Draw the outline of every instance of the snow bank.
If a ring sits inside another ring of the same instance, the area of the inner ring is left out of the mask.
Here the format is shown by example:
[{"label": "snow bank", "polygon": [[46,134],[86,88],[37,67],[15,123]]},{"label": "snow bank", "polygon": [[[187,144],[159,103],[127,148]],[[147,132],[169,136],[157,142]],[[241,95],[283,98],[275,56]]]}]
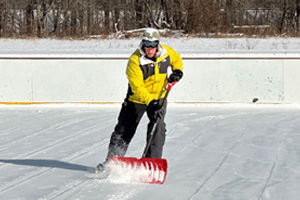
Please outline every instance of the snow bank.
[{"label": "snow bank", "polygon": [[[123,57],[128,58],[131,53],[136,49],[139,43],[140,39],[124,39],[98,40],[94,39],[88,40],[58,40],[48,39],[28,40],[16,39],[18,40],[8,39],[1,39],[0,57],[66,57],[84,57],[88,58],[93,57]],[[257,38],[161,38],[162,43],[171,46],[185,57],[205,56],[223,54],[233,55],[238,53],[244,56],[260,56],[260,54],[265,54],[262,56],[272,56],[279,53],[282,56],[297,56],[300,52],[300,38],[267,38],[263,39]]]}]

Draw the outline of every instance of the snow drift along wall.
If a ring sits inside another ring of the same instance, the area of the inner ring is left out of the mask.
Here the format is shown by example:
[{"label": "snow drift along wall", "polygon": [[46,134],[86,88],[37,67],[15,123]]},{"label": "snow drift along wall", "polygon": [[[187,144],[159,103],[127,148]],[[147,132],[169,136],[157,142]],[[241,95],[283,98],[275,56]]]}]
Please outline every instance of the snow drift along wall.
[{"label": "snow drift along wall", "polygon": [[[126,94],[127,88],[127,80],[125,76],[125,72],[127,61],[127,57],[106,59],[102,58],[25,58],[21,59],[5,58],[0,59],[0,102],[5,103],[76,102],[122,102]],[[286,57],[223,57],[183,57],[184,65],[184,78],[173,89],[168,101],[172,102],[189,102],[246,103],[251,102],[255,98],[259,98],[258,103],[300,103],[300,91],[298,88],[300,84],[300,57],[284,58]]]}]

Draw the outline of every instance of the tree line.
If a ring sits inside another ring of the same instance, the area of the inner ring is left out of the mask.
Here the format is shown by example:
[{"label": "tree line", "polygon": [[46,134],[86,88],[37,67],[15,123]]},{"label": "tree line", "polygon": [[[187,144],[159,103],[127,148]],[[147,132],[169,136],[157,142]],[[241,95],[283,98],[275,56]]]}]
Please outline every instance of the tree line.
[{"label": "tree line", "polygon": [[70,37],[76,38],[115,34],[123,36],[130,35],[130,30],[140,29],[146,27],[151,27],[173,31],[178,31],[185,34],[200,36],[217,36],[233,34],[266,36],[283,35],[296,36],[300,36],[300,0],[108,0],[8,0],[0,0],[0,37],[5,38],[18,37],[36,37],[40,38],[53,37],[59,38]]}]

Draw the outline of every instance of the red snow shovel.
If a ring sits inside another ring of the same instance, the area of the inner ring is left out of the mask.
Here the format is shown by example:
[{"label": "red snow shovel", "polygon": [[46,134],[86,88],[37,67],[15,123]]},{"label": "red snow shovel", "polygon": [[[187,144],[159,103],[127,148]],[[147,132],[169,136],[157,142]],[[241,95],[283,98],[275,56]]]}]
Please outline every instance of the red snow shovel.
[{"label": "red snow shovel", "polygon": [[[158,117],[150,135],[150,138],[147,144],[143,153],[142,158],[139,159],[134,157],[110,157],[110,166],[111,174],[117,174],[121,176],[129,181],[135,182],[139,182],[155,184],[163,184],[166,178],[168,165],[166,159],[158,158],[147,158],[145,157],[148,151],[154,134],[157,127],[158,121],[159,123],[160,118]],[[167,87],[167,91],[162,103],[163,106],[171,89],[177,81],[172,83],[168,83]]]}]

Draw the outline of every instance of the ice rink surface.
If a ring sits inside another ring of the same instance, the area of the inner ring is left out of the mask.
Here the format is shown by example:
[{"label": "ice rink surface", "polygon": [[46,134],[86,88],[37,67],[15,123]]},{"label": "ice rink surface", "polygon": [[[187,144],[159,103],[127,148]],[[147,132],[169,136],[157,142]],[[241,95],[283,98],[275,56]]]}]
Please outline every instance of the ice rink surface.
[{"label": "ice rink surface", "polygon": [[[299,187],[300,183],[300,108],[296,105],[279,105],[243,104],[239,105],[223,104],[170,104],[169,104],[166,120],[167,126],[167,138],[163,155],[169,162],[169,170],[166,182],[162,185],[156,185],[136,183],[129,183],[123,180],[101,179],[94,173],[96,165],[105,159],[110,135],[115,125],[121,104],[105,105],[50,105],[0,106],[0,199],[7,200],[20,199],[74,199],[139,200],[143,199],[156,200],[294,200],[299,199],[300,193]],[[127,152],[127,156],[140,157],[144,148],[147,119],[145,115]]]}]

